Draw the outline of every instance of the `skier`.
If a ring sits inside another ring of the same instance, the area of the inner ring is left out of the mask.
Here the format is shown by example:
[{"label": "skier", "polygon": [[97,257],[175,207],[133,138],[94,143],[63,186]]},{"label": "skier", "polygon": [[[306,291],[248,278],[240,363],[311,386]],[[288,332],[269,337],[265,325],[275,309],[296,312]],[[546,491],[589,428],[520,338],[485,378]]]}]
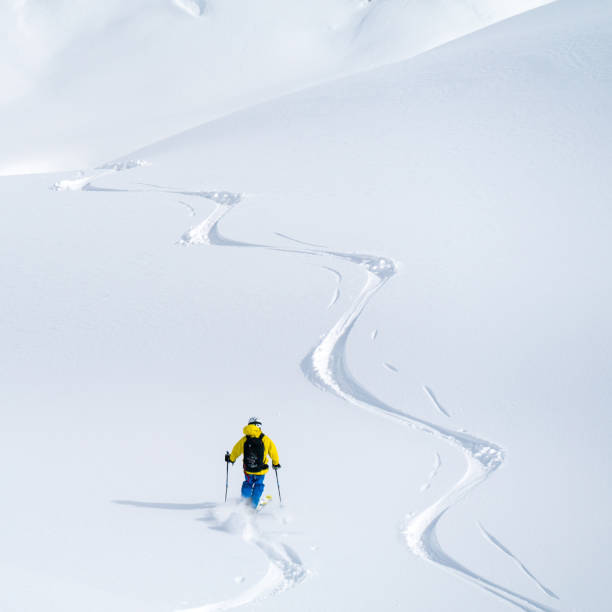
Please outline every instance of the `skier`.
[{"label": "skier", "polygon": [[253,508],[257,508],[264,489],[264,478],[269,468],[268,461],[268,454],[272,461],[274,471],[281,467],[277,450],[273,441],[261,431],[261,421],[255,417],[251,417],[243,430],[245,436],[238,441],[233,448],[231,454],[226,452],[225,461],[232,464],[243,454],[243,465],[245,477],[241,490],[242,497],[246,500],[250,500]]}]

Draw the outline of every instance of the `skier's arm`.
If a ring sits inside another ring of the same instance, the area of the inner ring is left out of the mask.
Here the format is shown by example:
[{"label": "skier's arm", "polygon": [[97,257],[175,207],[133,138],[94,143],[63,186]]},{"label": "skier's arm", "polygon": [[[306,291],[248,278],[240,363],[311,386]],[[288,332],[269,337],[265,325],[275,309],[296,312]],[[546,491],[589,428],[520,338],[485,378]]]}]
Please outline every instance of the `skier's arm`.
[{"label": "skier's arm", "polygon": [[247,437],[243,437],[234,446],[230,455],[230,460],[232,463],[236,461],[236,459],[242,455],[246,438]]},{"label": "skier's arm", "polygon": [[270,444],[269,449],[269,451],[268,451],[273,463],[273,465],[280,465],[280,462],[278,452],[276,447],[273,441],[269,438],[268,439]]}]

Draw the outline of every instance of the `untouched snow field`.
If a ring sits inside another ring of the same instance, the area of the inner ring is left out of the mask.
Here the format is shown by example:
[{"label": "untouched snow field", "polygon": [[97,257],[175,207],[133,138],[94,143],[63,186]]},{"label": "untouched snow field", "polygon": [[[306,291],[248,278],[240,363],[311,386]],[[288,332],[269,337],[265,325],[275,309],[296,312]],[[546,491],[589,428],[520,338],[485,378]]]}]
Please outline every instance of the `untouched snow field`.
[{"label": "untouched snow field", "polygon": [[[110,3],[104,13],[95,2],[57,35],[52,52],[28,56],[27,70],[6,63],[12,89],[2,113],[5,168],[32,170],[35,158],[60,172],[0,178],[3,208],[0,248],[3,281],[1,371],[2,526],[0,609],[7,612],[212,611],[240,608],[271,611],[364,610],[606,610],[609,556],[612,303],[611,258],[612,6],[604,0],[559,0],[432,49],[435,45],[540,3],[460,2],[388,2],[351,3],[368,17],[343,33],[364,32],[353,45],[320,40],[332,10],[345,20],[347,1],[285,11],[288,40],[304,31],[303,66],[280,38],[262,56],[227,45],[217,56],[226,94],[203,95],[215,77],[210,71],[191,92],[156,83],[161,49],[141,48],[156,68],[139,73],[144,86],[120,92],[121,78],[132,79],[138,56],[122,45],[127,65],[110,60],[92,72],[118,88],[90,106],[82,76],[59,86],[55,77],[85,59],[78,29],[94,22],[101,38],[132,28],[141,3]],[[273,501],[255,516],[239,505],[240,467],[232,466],[227,504],[223,455],[255,414],[280,451],[281,507],[273,473],[265,478]],[[154,4],[140,22],[145,39],[160,18],[179,45],[219,46],[222,31],[236,45],[236,34],[210,25],[212,39],[195,42],[187,28],[236,16],[237,3],[182,1]],[[258,91],[248,83],[259,60],[271,68]],[[469,9],[479,20],[443,19]],[[35,3],[15,2],[23,18]],[[16,138],[33,115],[30,136]],[[251,40],[271,40],[254,26]],[[66,109],[61,113],[46,107],[51,98]],[[244,109],[218,119],[224,107]],[[86,159],[76,170],[63,165]]]},{"label": "untouched snow field", "polygon": [[527,9],[544,4],[551,0],[380,0],[261,0],[257,3],[237,0],[51,0],[6,0],[0,4],[0,54],[4,59],[0,64],[0,175],[55,171],[97,163],[211,119],[303,87],[385,63],[400,60]]}]

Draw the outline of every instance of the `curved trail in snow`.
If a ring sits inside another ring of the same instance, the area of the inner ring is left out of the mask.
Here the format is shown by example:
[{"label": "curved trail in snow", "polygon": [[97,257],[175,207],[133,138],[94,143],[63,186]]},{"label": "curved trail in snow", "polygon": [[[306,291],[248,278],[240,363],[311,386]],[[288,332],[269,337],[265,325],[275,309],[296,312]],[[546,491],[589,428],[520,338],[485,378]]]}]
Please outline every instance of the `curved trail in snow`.
[{"label": "curved trail in snow", "polygon": [[430,400],[438,412],[439,412],[445,416],[450,418],[451,416],[449,413],[442,405],[438,400],[434,393],[428,386],[425,385],[422,387],[426,395]]},{"label": "curved trail in snow", "polygon": [[559,596],[541,582],[526,566],[520,559],[494,536],[480,523],[478,523],[480,529],[484,537],[513,561],[529,579],[531,579],[544,593],[550,597],[558,600]]},{"label": "curved trail in snow", "polygon": [[428,476],[427,481],[420,487],[420,491],[423,492],[429,489],[439,471],[442,466],[441,458],[439,453],[435,451],[433,468]]},{"label": "curved trail in snow", "polygon": [[367,280],[360,294],[352,305],[302,361],[302,372],[315,386],[332,393],[358,407],[393,420],[444,440],[459,449],[464,456],[467,466],[465,474],[455,486],[434,503],[406,521],[402,533],[409,549],[420,558],[452,572],[510,603],[528,612],[540,610],[550,612],[554,609],[495,583],[467,568],[444,552],[437,539],[436,528],[439,521],[450,508],[486,479],[504,463],[504,452],[499,446],[461,431],[453,430],[405,413],[380,400],[357,382],[352,376],[347,365],[346,348],[349,335],[358,319],[370,300],[396,273],[397,268],[392,260],[377,257],[351,255],[326,252],[333,256],[348,257],[367,271]]},{"label": "curved trail in snow", "polygon": [[504,600],[528,612],[538,611],[555,612],[555,608],[542,604],[483,577],[464,566],[443,551],[436,536],[436,526],[446,512],[473,489],[484,481],[504,463],[504,452],[500,447],[489,441],[472,436],[464,432],[447,428],[405,413],[380,400],[357,382],[352,376],[347,366],[346,349],[348,338],[356,322],[371,299],[397,272],[397,264],[390,259],[377,256],[340,252],[324,249],[289,249],[260,244],[238,243],[220,237],[218,224],[231,208],[219,205],[202,223],[182,238],[184,244],[202,243],[215,245],[263,248],[276,251],[331,257],[354,263],[366,271],[366,282],[361,292],[353,303],[334,325],[301,361],[301,368],[306,378],[318,388],[333,393],[353,405],[442,439],[458,448],[464,456],[467,466],[465,474],[455,486],[434,503],[407,521],[402,532],[407,546],[418,557],[452,572]]},{"label": "curved trail in snow", "polygon": [[335,276],[337,284],[330,302],[328,305],[328,309],[332,308],[336,303],[340,297],[340,289],[343,278],[342,274],[337,270],[328,266],[322,266],[322,268],[327,270],[331,272]]},{"label": "curved trail in snow", "polygon": [[237,502],[234,507],[220,506],[208,511],[207,515],[199,519],[208,524],[209,528],[240,536],[244,542],[259,549],[268,560],[268,569],[265,575],[256,583],[235,597],[218,602],[181,610],[181,612],[214,612],[233,609],[249,604],[261,601],[296,586],[308,577],[309,573],[296,552],[287,545],[277,540],[263,529],[262,518],[256,515],[248,508]]},{"label": "curved trail in snow", "polygon": [[[452,429],[406,413],[381,400],[355,380],[347,366],[347,342],[353,328],[369,302],[397,273],[397,264],[388,258],[364,254],[338,252],[293,239],[283,234],[279,236],[308,248],[290,248],[231,240],[221,234],[218,227],[221,220],[243,200],[243,195],[224,191],[187,191],[150,185],[150,190],[190,197],[200,197],[216,203],[215,208],[201,223],[184,233],[179,242],[184,245],[204,244],[208,245],[266,249],[271,251],[333,258],[352,263],[365,271],[366,281],[360,293],[338,320],[301,361],[303,375],[314,385],[362,409],[443,440],[458,449],[463,455],[467,465],[463,477],[447,492],[425,509],[407,519],[402,530],[404,541],[412,553],[424,560],[456,575],[508,603],[528,612],[557,612],[557,610],[494,582],[464,566],[445,552],[439,543],[436,532],[437,525],[446,512],[479,485],[488,479],[504,462],[504,451],[494,443],[459,430]],[[229,609],[255,601],[295,585],[303,580],[307,571],[295,581],[283,572],[283,556],[261,540],[254,543],[267,555],[271,562],[270,570],[262,581],[235,599],[194,609],[200,612]],[[103,190],[92,185],[90,180],[77,179],[67,189]],[[61,189],[70,182],[66,181],[53,187]],[[140,190],[114,190],[107,191],[144,191]]]},{"label": "curved trail in snow", "polygon": [[239,501],[233,507],[219,505],[213,510],[209,510],[206,516],[198,519],[208,524],[209,528],[240,536],[245,543],[255,546],[264,554],[269,563],[267,573],[256,583],[235,597],[221,601],[183,610],[180,612],[214,612],[232,609],[264,600],[296,586],[308,577],[310,572],[303,564],[297,553],[286,544],[279,541],[264,530],[261,519],[266,517],[256,515]]},{"label": "curved trail in snow", "polygon": [[113,500],[116,504],[135,507],[171,511],[184,511],[205,510],[206,514],[196,520],[206,523],[210,529],[240,536],[245,543],[255,546],[264,554],[268,561],[267,573],[257,582],[235,597],[218,602],[186,609],[182,607],[181,612],[214,612],[233,609],[245,605],[261,601],[295,586],[304,580],[309,574],[296,552],[286,544],[279,542],[270,534],[265,531],[259,517],[253,514],[251,510],[239,502],[227,505],[208,502],[200,503],[169,503],[147,502],[131,500]]}]

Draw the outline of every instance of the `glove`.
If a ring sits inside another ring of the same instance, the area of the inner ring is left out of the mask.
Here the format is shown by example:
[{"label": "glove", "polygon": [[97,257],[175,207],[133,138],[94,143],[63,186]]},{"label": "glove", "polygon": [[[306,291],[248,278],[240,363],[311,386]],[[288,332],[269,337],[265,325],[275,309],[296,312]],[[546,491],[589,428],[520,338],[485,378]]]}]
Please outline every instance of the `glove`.
[{"label": "glove", "polygon": [[226,452],[225,457],[225,461],[228,463],[234,464],[234,460],[233,462],[230,458],[230,453],[228,452]]},{"label": "glove", "polygon": [[277,470],[281,468],[281,465],[279,464],[273,464],[273,466],[272,466],[274,470]]}]

